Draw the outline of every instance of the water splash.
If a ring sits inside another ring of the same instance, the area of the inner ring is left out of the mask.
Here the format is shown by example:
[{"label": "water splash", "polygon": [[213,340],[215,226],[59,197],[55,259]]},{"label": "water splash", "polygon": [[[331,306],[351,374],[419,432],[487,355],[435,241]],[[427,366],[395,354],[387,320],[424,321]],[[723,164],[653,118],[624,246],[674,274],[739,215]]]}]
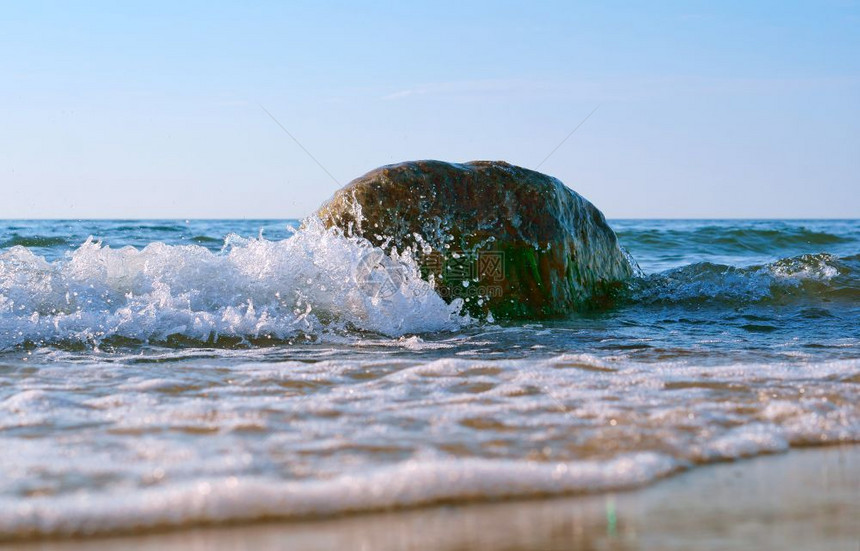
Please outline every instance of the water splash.
[{"label": "water splash", "polygon": [[[241,339],[288,339],[303,335],[314,338],[344,331],[366,331],[389,336],[458,329],[469,321],[459,315],[460,303],[446,304],[420,276],[417,266],[408,255],[384,256],[367,241],[324,228],[315,220],[310,220],[288,240],[276,241],[228,236],[221,252],[212,252],[198,245],[169,245],[156,241],[139,250],[130,246],[114,249],[92,238],[61,259],[51,262],[20,245],[0,254],[0,350],[28,342],[40,343],[66,341],[96,343],[116,337],[141,341],[165,341],[173,337],[215,343],[227,337]],[[368,257],[373,257],[385,268],[396,268],[399,277],[388,286],[385,294],[369,293]]]}]

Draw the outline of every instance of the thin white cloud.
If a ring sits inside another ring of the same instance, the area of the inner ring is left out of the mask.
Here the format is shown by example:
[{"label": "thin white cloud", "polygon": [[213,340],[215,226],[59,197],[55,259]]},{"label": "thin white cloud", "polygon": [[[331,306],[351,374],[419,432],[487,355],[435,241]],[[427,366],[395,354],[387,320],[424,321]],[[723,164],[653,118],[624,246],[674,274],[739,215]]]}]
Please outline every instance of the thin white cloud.
[{"label": "thin white cloud", "polygon": [[860,78],[851,76],[788,78],[719,78],[679,75],[671,76],[632,78],[620,78],[610,77],[561,81],[513,80],[468,80],[421,84],[382,95],[381,99],[387,101],[404,101],[421,97],[445,99],[475,99],[483,101],[493,97],[529,97],[535,99],[564,98],[570,100],[609,101],[628,101],[664,97],[673,97],[679,94],[709,94],[724,95],[777,93],[781,91],[803,89],[814,90],[853,87],[860,85]]},{"label": "thin white cloud", "polygon": [[246,100],[224,100],[222,101],[216,101],[212,102],[212,105],[218,107],[241,107],[249,105],[249,102]]},{"label": "thin white cloud", "polygon": [[479,96],[517,94],[528,92],[535,92],[548,89],[546,83],[535,81],[494,79],[484,80],[466,80],[420,84],[384,95],[381,99],[386,100],[399,100],[419,96],[436,96],[452,98],[462,98]]}]

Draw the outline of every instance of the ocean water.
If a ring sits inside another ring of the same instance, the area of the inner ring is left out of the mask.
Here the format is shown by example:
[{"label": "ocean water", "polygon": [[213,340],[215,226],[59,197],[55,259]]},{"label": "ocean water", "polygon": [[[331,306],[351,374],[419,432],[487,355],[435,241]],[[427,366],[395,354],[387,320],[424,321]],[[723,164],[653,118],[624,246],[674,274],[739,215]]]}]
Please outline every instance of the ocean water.
[{"label": "ocean water", "polygon": [[699,465],[785,451],[792,447],[860,442],[860,221],[815,220],[609,221],[641,272],[617,306],[542,322],[500,322],[470,319],[435,294],[408,257],[384,258],[367,243],[297,221],[6,221],[0,222],[0,539],[154,529],[207,522],[306,517],[454,502],[606,491],[639,486]]}]

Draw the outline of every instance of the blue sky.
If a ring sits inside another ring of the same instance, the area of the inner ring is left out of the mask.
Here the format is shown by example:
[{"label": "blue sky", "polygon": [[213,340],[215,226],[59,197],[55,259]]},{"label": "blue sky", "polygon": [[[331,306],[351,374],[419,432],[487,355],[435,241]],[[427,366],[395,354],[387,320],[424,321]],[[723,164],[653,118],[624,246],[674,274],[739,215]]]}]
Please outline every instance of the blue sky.
[{"label": "blue sky", "polygon": [[[600,109],[540,168],[584,195],[611,217],[860,217],[860,5],[856,2],[439,2],[416,3],[278,2],[148,2],[3,2],[0,23],[0,217],[121,218],[297,218],[309,214],[339,186],[379,165],[428,157],[446,160],[500,159],[534,168],[597,105]],[[335,183],[259,107],[263,104],[334,175]]]}]

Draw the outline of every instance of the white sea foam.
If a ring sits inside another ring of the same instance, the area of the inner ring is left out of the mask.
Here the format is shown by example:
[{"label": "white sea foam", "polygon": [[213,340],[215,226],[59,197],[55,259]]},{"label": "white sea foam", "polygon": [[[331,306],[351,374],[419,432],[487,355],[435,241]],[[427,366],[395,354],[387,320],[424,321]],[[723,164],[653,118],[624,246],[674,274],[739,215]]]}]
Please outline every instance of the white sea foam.
[{"label": "white sea foam", "polygon": [[459,303],[446,304],[421,277],[414,262],[407,255],[388,257],[364,240],[325,229],[312,218],[291,238],[277,242],[228,236],[223,252],[215,254],[200,246],[153,243],[140,250],[130,247],[113,249],[91,239],[61,260],[50,262],[19,245],[0,254],[0,350],[25,342],[87,341],[97,343],[112,336],[159,342],[176,335],[201,341],[216,340],[222,337],[285,339],[303,334],[315,337],[347,328],[393,336],[411,333],[458,329],[468,321],[459,315]]},{"label": "white sea foam", "polygon": [[0,536],[92,534],[146,528],[187,525],[191,523],[248,520],[271,517],[284,518],[308,517],[413,506],[451,500],[490,499],[615,490],[638,486],[679,469],[678,462],[668,457],[650,453],[640,453],[605,462],[590,461],[546,463],[476,459],[457,459],[438,461],[412,461],[359,474],[345,475],[328,480],[286,482],[279,479],[222,477],[196,482],[95,496],[73,495],[58,499],[32,499],[25,502],[0,498]]},{"label": "white sea foam", "polygon": [[804,363],[698,365],[684,361],[645,363],[588,354],[567,354],[539,359],[502,359],[354,357],[317,361],[242,362],[239,358],[254,351],[226,351],[223,357],[195,360],[178,351],[173,361],[161,353],[140,364],[132,357],[105,356],[105,362],[81,361],[70,351],[32,371],[26,361],[0,372],[0,526],[0,539],[49,534],[84,534],[268,517],[291,518],[414,506],[438,502],[606,491],[640,485],[699,464],[785,451],[795,445],[860,442],[860,412],[855,388],[860,369],[858,360]]}]

